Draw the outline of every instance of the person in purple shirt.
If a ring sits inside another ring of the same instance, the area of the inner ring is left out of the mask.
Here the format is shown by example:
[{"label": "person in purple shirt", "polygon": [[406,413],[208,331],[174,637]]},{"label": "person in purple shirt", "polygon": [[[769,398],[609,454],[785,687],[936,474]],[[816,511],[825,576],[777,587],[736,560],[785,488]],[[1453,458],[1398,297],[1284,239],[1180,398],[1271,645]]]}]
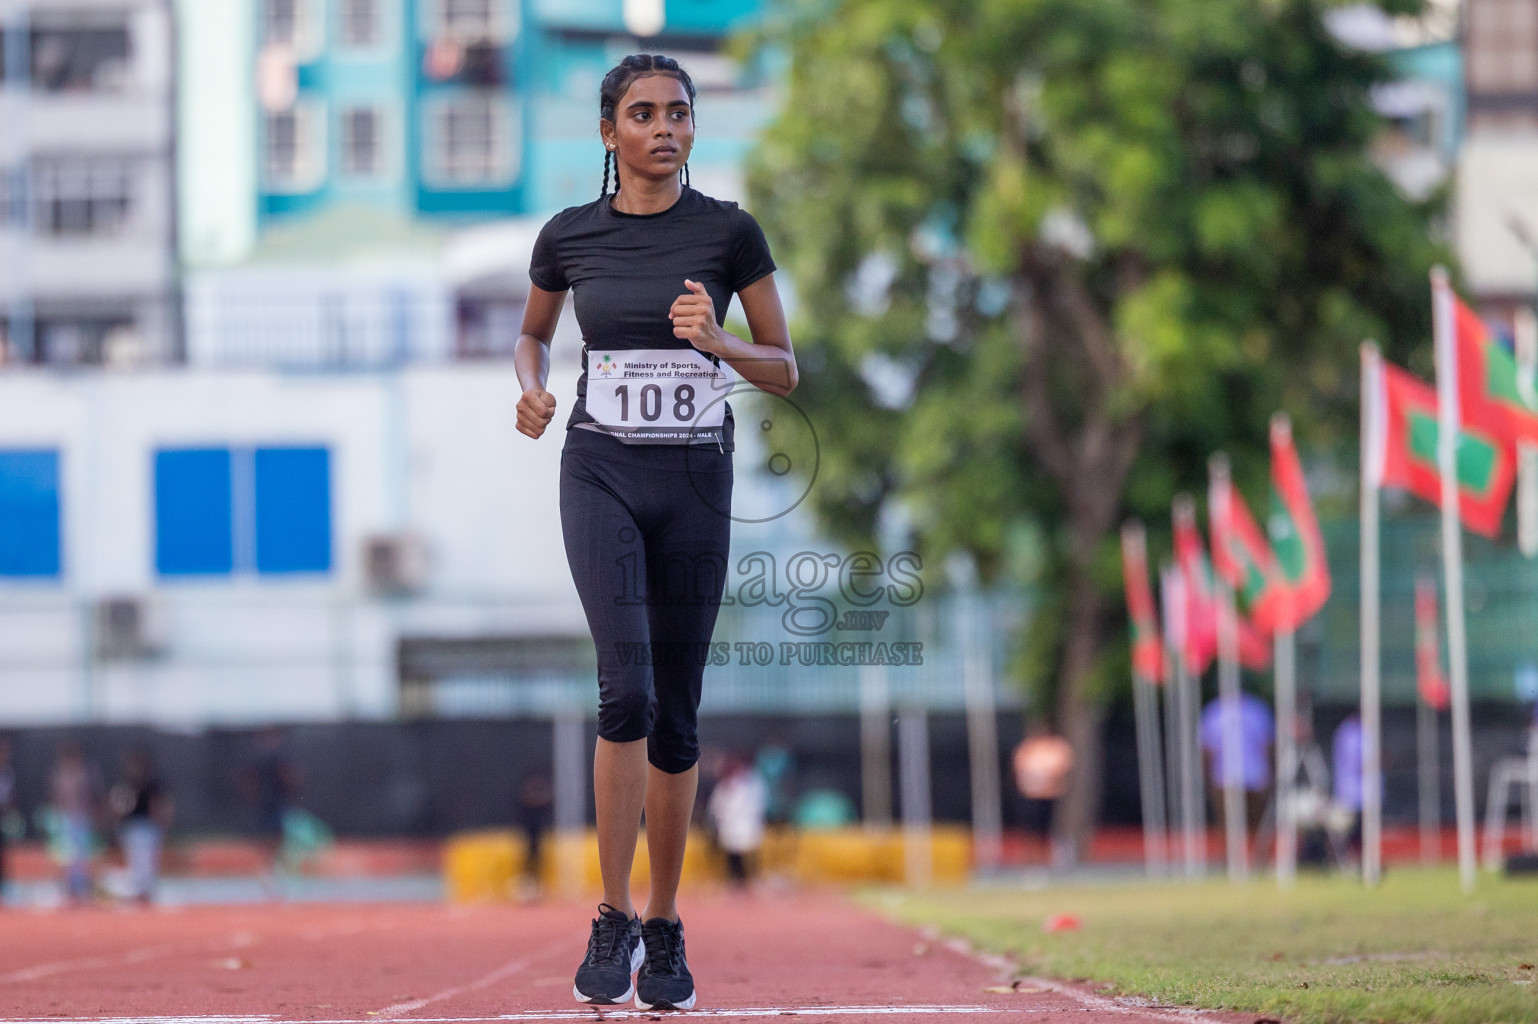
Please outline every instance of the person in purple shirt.
[{"label": "person in purple shirt", "polygon": [[1352,814],[1352,822],[1348,838],[1348,847],[1353,855],[1360,856],[1362,835],[1361,814],[1363,806],[1364,781],[1363,732],[1360,716],[1352,713],[1335,729],[1332,741],[1332,773],[1333,795],[1335,803]]},{"label": "person in purple shirt", "polygon": [[[1238,773],[1245,795],[1247,826],[1252,829],[1258,826],[1272,781],[1272,748],[1275,730],[1273,715],[1265,702],[1250,693],[1242,693],[1237,704],[1239,743]],[[1228,775],[1223,736],[1228,720],[1235,713],[1232,705],[1215,698],[1204,707],[1200,725],[1200,734],[1209,785],[1209,793],[1218,820],[1224,815],[1223,787]]]}]

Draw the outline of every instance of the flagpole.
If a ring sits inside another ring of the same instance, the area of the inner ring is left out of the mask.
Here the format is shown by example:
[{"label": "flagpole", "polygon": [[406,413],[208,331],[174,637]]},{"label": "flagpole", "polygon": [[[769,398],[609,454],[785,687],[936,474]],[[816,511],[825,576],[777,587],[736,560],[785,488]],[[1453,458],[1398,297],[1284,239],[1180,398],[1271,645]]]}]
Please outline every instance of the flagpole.
[{"label": "flagpole", "polygon": [[1170,712],[1167,728],[1170,735],[1172,774],[1178,776],[1178,797],[1171,804],[1179,806],[1185,876],[1188,881],[1197,881],[1205,871],[1205,839],[1202,833],[1202,801],[1199,760],[1194,722],[1193,681],[1184,656],[1187,629],[1185,583],[1178,570],[1167,564],[1161,569],[1161,590],[1165,619],[1166,646],[1172,667],[1167,696]]},{"label": "flagpole", "polygon": [[[1132,661],[1132,684],[1134,704],[1146,873],[1151,878],[1162,878],[1165,874],[1164,842],[1165,837],[1164,774],[1160,749],[1157,699],[1151,692],[1153,685],[1140,669],[1135,640]],[[1122,532],[1124,571],[1127,575],[1129,614],[1136,624],[1139,611],[1133,605],[1133,590],[1135,583],[1141,593],[1147,585],[1148,575],[1145,532],[1140,522],[1133,520],[1123,525]]]},{"label": "flagpole", "polygon": [[1376,413],[1382,359],[1376,344],[1369,340],[1361,345],[1360,464],[1360,712],[1363,736],[1362,795],[1362,871],[1364,884],[1375,887],[1381,878],[1380,695],[1380,523],[1378,458],[1383,439],[1377,436],[1380,426]]},{"label": "flagpole", "polygon": [[1294,792],[1297,770],[1296,733],[1295,633],[1288,629],[1277,632],[1274,641],[1274,665],[1276,720],[1277,725],[1275,806],[1276,834],[1276,876],[1279,888],[1290,889],[1296,881],[1297,855],[1297,840]]},{"label": "flagpole", "polygon": [[1423,866],[1434,866],[1440,858],[1441,817],[1438,718],[1436,711],[1421,694],[1417,700],[1417,729],[1420,835],[1421,859]]},{"label": "flagpole", "polygon": [[[1242,711],[1238,656],[1238,631],[1236,602],[1233,590],[1221,571],[1214,571],[1214,592],[1218,609],[1219,712],[1222,789],[1228,877],[1231,883],[1246,881],[1248,873],[1247,842],[1247,822],[1245,818],[1245,783],[1242,747]],[[1209,460],[1209,473],[1227,489],[1229,472],[1227,458],[1219,453]],[[1209,507],[1209,522],[1214,514],[1226,514]]]},{"label": "flagpole", "polygon": [[[1274,637],[1274,674],[1276,734],[1276,779],[1275,792],[1276,850],[1276,877],[1280,888],[1289,889],[1296,883],[1297,841],[1295,791],[1297,763],[1296,639],[1292,612],[1289,608],[1285,621]],[[1285,430],[1290,438],[1290,419],[1282,412],[1273,417],[1271,429],[1274,435],[1278,430]]]},{"label": "flagpole", "polygon": [[1181,773],[1183,763],[1180,744],[1181,726],[1179,691],[1181,674],[1176,667],[1176,657],[1166,645],[1166,661],[1165,684],[1162,688],[1164,701],[1163,714],[1164,763],[1166,768],[1166,815],[1167,819],[1166,842],[1167,858],[1173,862],[1175,856],[1171,842],[1174,832],[1183,818],[1182,795],[1184,791]]},{"label": "flagpole", "polygon": [[1139,758],[1145,864],[1147,877],[1162,879],[1166,876],[1165,845],[1164,774],[1160,749],[1157,698],[1152,692],[1153,685],[1134,671],[1133,688]]},{"label": "flagpole", "polygon": [[[1438,461],[1441,489],[1441,517],[1445,597],[1448,624],[1449,676],[1452,720],[1455,796],[1460,881],[1464,892],[1471,892],[1475,883],[1476,863],[1473,784],[1465,612],[1463,598],[1463,568],[1456,460],[1461,421],[1458,398],[1456,338],[1451,294],[1445,269],[1437,267],[1431,271],[1433,325],[1438,406]],[[1377,796],[1371,790],[1364,790],[1364,798]]]},{"label": "flagpole", "polygon": [[1441,687],[1439,645],[1435,652],[1428,652],[1427,647],[1436,641],[1440,629],[1435,601],[1435,580],[1424,571],[1416,580],[1417,737],[1420,843],[1422,866],[1433,867],[1440,859],[1441,806],[1440,787],[1439,714],[1431,699],[1431,684]]}]

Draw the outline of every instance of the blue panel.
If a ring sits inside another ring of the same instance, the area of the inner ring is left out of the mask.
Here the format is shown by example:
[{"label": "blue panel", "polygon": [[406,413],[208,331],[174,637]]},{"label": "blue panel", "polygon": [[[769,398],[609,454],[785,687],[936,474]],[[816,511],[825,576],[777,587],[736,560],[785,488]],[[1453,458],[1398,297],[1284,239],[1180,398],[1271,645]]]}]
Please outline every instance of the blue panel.
[{"label": "blue panel", "polygon": [[757,18],[762,5],[759,0],[667,0],[665,32],[721,33],[742,28]]},{"label": "blue panel", "polygon": [[59,577],[60,571],[59,456],[54,450],[0,450],[0,577]]},{"label": "blue panel", "polygon": [[330,466],[328,449],[322,448],[258,448],[255,453],[255,512],[256,566],[259,573],[329,572],[331,566]]},{"label": "blue panel", "polygon": [[228,448],[204,449],[161,449],[155,455],[155,508],[156,572],[164,576],[229,574],[233,567],[231,457]]}]

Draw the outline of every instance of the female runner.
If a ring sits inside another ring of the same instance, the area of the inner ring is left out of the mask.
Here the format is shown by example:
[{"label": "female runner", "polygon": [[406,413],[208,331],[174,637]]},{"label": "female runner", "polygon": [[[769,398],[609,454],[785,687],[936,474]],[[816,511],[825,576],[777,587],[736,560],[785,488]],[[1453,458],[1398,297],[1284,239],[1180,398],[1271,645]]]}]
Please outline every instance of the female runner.
[{"label": "female runner", "polygon": [[[608,73],[601,86],[599,131],[607,154],[600,200],[561,212],[544,225],[532,253],[530,293],[514,360],[523,394],[517,406],[517,429],[538,439],[553,418],[557,400],[546,391],[549,345],[568,289],[575,290],[575,310],[584,338],[582,368],[561,459],[560,508],[567,557],[597,651],[600,697],[593,784],[604,895],[573,989],[578,1001],[609,1005],[634,999],[638,1009],[692,1009],[696,999],[675,902],[698,781],[696,723],[703,669],[726,577],[734,426],[722,361],[756,387],[784,396],[797,385],[797,370],[767,243],[755,220],[735,204],[710,198],[688,187],[686,165],[695,138],[693,83],[675,59],[633,54]],[[639,916],[631,903],[629,881],[643,808],[650,864],[650,898]],[[752,340],[724,332],[724,316],[734,293],[740,299]],[[612,160],[616,187],[608,193]]]}]

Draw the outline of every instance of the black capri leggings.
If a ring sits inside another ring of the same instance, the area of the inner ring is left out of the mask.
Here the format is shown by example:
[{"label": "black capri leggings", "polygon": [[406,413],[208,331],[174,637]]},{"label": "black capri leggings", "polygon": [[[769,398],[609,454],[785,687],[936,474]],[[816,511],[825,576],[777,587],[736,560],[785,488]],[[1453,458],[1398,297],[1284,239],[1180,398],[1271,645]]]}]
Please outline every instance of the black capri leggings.
[{"label": "black capri leggings", "polygon": [[647,738],[649,763],[674,775],[692,768],[699,756],[696,725],[703,673],[726,579],[732,481],[732,456],[713,446],[627,445],[590,429],[569,429],[561,460],[560,509],[567,557],[597,651],[599,690],[598,736],[617,743]]}]

